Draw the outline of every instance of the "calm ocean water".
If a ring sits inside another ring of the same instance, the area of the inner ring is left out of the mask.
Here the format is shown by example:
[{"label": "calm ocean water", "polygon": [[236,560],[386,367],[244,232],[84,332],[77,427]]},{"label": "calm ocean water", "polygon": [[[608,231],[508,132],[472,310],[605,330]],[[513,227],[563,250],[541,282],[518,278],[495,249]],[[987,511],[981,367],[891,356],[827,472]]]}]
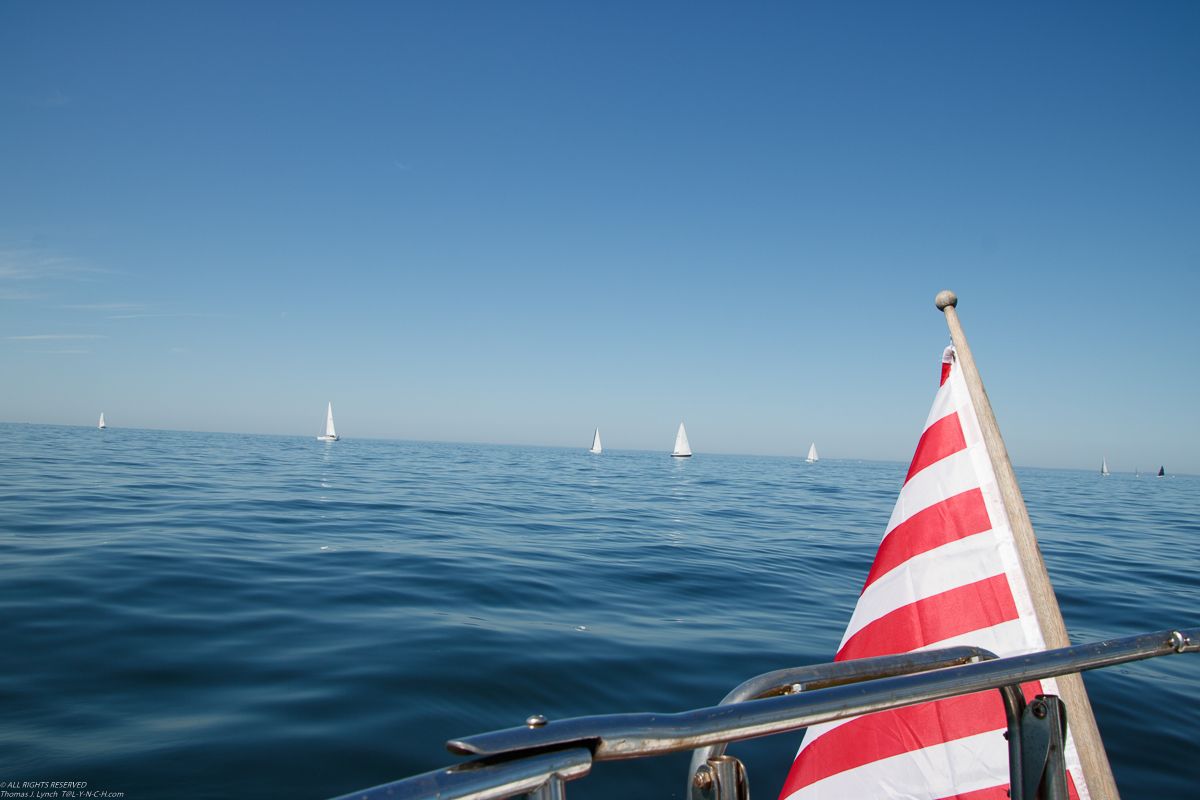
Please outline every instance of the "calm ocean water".
[{"label": "calm ocean water", "polygon": [[[766,670],[831,660],[906,472],[905,464],[703,455],[680,461],[661,453],[605,451],[599,458],[579,449],[353,440],[328,445],[300,438],[0,424],[6,444],[0,461],[0,781],[88,781],[88,789],[123,793],[126,798],[325,798],[457,762],[442,746],[450,738],[520,724],[531,712],[556,717],[629,711],[677,711],[714,704],[735,684]],[[1018,473],[1074,641],[1200,624],[1200,480],[1019,468]],[[1089,674],[1085,678],[1124,798],[1196,796],[1195,764],[1200,763],[1200,657],[1188,654]],[[599,765],[567,789],[573,798],[679,797],[686,777],[687,755]],[[755,797],[775,798],[800,740],[799,733],[734,745],[729,751],[746,760]]]}]

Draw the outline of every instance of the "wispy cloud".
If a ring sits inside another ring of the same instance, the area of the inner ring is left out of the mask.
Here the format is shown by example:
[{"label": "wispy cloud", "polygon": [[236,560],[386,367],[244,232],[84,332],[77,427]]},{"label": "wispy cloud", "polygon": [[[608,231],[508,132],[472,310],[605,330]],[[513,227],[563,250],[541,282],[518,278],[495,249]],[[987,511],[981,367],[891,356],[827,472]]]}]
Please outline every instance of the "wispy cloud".
[{"label": "wispy cloud", "polygon": [[45,295],[42,295],[23,291],[0,288],[0,300],[26,300],[37,299]]},{"label": "wispy cloud", "polygon": [[53,94],[45,95],[26,94],[6,92],[0,93],[0,98],[24,104],[48,107],[56,107],[68,105],[73,98],[56,89]]},{"label": "wispy cloud", "polygon": [[58,339],[93,339],[106,338],[105,336],[93,334],[42,334],[38,335],[12,336],[5,337],[6,340],[35,340]]},{"label": "wispy cloud", "polygon": [[22,281],[53,278],[66,278],[78,280],[87,280],[94,275],[108,271],[86,265],[76,259],[58,256],[41,249],[26,248],[24,249],[0,249],[0,280],[11,281]]},{"label": "wispy cloud", "polygon": [[115,302],[110,303],[61,305],[53,306],[56,308],[78,310],[108,310],[129,309],[146,308],[145,304],[137,303]]}]

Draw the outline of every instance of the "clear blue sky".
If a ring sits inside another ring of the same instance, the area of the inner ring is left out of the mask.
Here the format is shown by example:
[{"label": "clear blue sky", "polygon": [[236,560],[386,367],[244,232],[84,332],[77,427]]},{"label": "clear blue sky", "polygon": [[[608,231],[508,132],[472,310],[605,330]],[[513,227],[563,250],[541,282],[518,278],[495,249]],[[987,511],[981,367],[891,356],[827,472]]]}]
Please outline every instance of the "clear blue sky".
[{"label": "clear blue sky", "polygon": [[343,436],[585,446],[598,425],[607,449],[669,449],[683,420],[695,451],[803,455],[814,440],[824,458],[909,459],[936,388],[940,353],[949,336],[932,297],[951,288],[1016,464],[1057,467],[1200,471],[1200,6],[1193,4],[974,4],[316,3],[5,3],[0,15],[0,421],[92,425],[103,409],[111,426],[316,435],[330,399]]}]

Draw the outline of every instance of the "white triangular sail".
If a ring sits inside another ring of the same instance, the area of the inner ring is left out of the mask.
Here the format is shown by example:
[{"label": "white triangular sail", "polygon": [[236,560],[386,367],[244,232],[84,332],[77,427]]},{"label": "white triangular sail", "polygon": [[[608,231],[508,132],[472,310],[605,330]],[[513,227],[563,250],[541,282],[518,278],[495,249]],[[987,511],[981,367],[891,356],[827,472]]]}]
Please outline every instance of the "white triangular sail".
[{"label": "white triangular sail", "polygon": [[810,448],[809,452],[805,460],[809,463],[818,463],[818,456],[816,448],[814,442]]},{"label": "white triangular sail", "polygon": [[107,427],[104,418],[104,414],[102,411],[99,418],[98,427],[99,429],[103,429]]},{"label": "white triangular sail", "polygon": [[672,454],[673,457],[689,457],[692,455],[685,429],[681,422],[677,435],[674,451]]},{"label": "white triangular sail", "polygon": [[599,434],[598,427],[595,432],[593,442],[589,452],[596,453],[601,453],[602,451],[601,442]]},{"label": "white triangular sail", "polygon": [[1101,476],[1108,476],[1109,474],[1106,463],[1106,459],[1102,459],[1102,465]]},{"label": "white triangular sail", "polygon": [[328,406],[325,430],[325,435],[316,437],[321,441],[337,441],[339,438],[336,432],[333,419],[331,401]]}]

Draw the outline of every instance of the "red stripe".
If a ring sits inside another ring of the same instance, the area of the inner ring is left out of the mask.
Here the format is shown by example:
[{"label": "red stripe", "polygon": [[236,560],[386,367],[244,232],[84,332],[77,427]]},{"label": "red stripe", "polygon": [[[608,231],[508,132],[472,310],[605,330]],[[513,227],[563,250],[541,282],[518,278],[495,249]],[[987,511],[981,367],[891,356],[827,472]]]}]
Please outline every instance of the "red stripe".
[{"label": "red stripe", "polygon": [[[781,798],[827,777],[881,760],[935,745],[997,730],[997,746],[1006,747],[1000,731],[1007,727],[1003,704],[997,691],[989,691],[863,716],[828,731],[804,748],[795,761],[786,782]],[[1043,691],[1040,683],[1034,682],[1022,687],[1028,701]],[[967,793],[960,797],[973,798],[976,793]]]},{"label": "red stripe", "polygon": [[955,795],[942,800],[1005,800],[1009,797],[1008,792],[1008,784],[1007,782],[1002,785],[974,791]]},{"label": "red stripe", "polygon": [[835,661],[840,661],[908,652],[951,637],[988,628],[1019,617],[1006,576],[1001,574],[911,603],[874,620],[855,633],[838,652]]},{"label": "red stripe", "polygon": [[980,489],[973,489],[947,499],[915,514],[892,530],[882,542],[864,586],[864,590],[879,578],[915,556],[954,541],[988,530],[992,527]]},{"label": "red stripe", "polygon": [[957,452],[966,449],[966,443],[957,412],[938,420],[928,427],[922,435],[906,478],[905,483],[914,475],[925,468]]},{"label": "red stripe", "polygon": [[941,376],[941,380],[939,386],[944,385],[949,376],[951,368],[951,364],[944,362],[942,365]]}]

